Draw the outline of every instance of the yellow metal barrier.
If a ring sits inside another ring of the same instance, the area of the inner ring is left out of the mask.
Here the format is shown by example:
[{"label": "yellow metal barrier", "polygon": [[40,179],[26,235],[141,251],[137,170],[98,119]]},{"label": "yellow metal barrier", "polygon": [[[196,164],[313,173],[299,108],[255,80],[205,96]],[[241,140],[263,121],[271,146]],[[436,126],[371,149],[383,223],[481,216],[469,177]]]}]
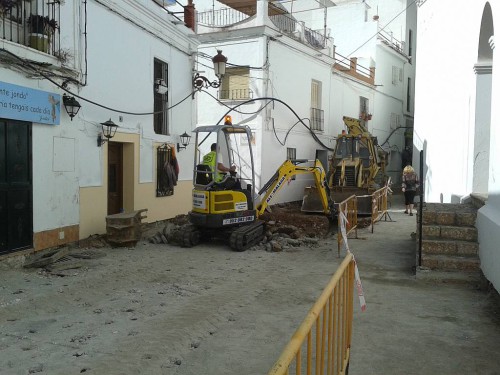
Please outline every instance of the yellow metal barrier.
[{"label": "yellow metal barrier", "polygon": [[303,374],[311,375],[330,375],[347,374],[349,363],[352,331],[355,264],[353,255],[349,252],[322,293],[290,340],[281,355],[267,375],[275,375]]},{"label": "yellow metal barrier", "polygon": [[[338,257],[340,257],[340,252],[342,243],[344,240],[342,233],[342,220],[346,219],[345,228],[346,234],[345,232],[346,237],[353,231],[355,231],[355,238],[357,238],[358,215],[357,202],[357,198],[355,195],[351,195],[350,197],[340,203],[338,207],[338,231],[337,235],[338,249]],[[341,216],[343,212],[344,217]]]},{"label": "yellow metal barrier", "polygon": [[374,224],[383,218],[387,221],[388,216],[391,222],[392,220],[387,210],[388,206],[388,198],[389,188],[390,187],[386,186],[382,188],[375,191],[372,195],[372,204],[371,227],[371,232],[374,233]]}]

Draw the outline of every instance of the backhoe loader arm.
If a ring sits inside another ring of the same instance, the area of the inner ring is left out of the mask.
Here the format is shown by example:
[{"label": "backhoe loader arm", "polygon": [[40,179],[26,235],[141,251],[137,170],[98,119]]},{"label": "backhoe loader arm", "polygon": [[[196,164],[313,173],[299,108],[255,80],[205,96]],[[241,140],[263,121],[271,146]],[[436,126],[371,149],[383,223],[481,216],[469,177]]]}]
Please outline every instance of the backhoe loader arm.
[{"label": "backhoe loader arm", "polygon": [[286,160],[271,178],[258,193],[259,198],[263,193],[264,195],[257,207],[257,216],[262,215],[275,195],[283,186],[287,179],[300,174],[313,174],[316,187],[320,197],[321,202],[323,206],[323,210],[326,215],[330,214],[329,195],[326,190],[325,180],[326,176],[325,171],[320,161],[316,159],[313,167],[303,167],[296,165],[310,160]]},{"label": "backhoe loader arm", "polygon": [[345,125],[347,126],[349,134],[354,135],[354,136],[361,135],[368,132],[367,128],[365,127],[359,119],[354,118],[346,116],[343,116],[343,120]]}]

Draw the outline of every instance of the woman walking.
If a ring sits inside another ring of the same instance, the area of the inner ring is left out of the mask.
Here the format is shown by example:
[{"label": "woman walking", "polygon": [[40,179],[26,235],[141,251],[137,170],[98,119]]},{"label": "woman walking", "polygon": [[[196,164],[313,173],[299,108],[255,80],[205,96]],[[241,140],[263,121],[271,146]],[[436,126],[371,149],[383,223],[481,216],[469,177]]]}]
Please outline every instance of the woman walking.
[{"label": "woman walking", "polygon": [[418,177],[414,170],[412,166],[409,165],[404,168],[403,172],[402,187],[405,198],[405,203],[406,207],[405,214],[408,214],[413,217],[414,198],[416,194],[417,189],[419,185]]}]

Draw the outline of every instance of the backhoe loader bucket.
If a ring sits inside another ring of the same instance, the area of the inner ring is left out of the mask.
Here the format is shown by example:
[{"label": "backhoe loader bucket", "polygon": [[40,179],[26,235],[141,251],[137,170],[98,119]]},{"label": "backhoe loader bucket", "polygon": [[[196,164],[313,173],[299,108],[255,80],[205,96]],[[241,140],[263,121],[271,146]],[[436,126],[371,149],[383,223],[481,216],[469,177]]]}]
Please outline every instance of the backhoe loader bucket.
[{"label": "backhoe loader bucket", "polygon": [[304,195],[301,210],[302,212],[306,212],[323,213],[324,211],[323,205],[319,194],[315,186],[309,186],[304,189]]}]

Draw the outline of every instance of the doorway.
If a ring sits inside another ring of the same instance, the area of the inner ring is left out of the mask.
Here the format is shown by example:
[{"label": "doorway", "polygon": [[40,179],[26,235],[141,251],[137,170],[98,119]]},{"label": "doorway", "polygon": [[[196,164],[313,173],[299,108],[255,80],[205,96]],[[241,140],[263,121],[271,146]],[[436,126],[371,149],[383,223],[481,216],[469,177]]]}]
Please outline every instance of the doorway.
[{"label": "doorway", "polygon": [[123,212],[123,147],[122,143],[110,142],[108,144],[108,215],[116,214],[122,212]]},{"label": "doorway", "polygon": [[32,247],[33,243],[32,173],[32,144],[31,123],[0,119],[0,247],[0,254],[3,254]]}]

